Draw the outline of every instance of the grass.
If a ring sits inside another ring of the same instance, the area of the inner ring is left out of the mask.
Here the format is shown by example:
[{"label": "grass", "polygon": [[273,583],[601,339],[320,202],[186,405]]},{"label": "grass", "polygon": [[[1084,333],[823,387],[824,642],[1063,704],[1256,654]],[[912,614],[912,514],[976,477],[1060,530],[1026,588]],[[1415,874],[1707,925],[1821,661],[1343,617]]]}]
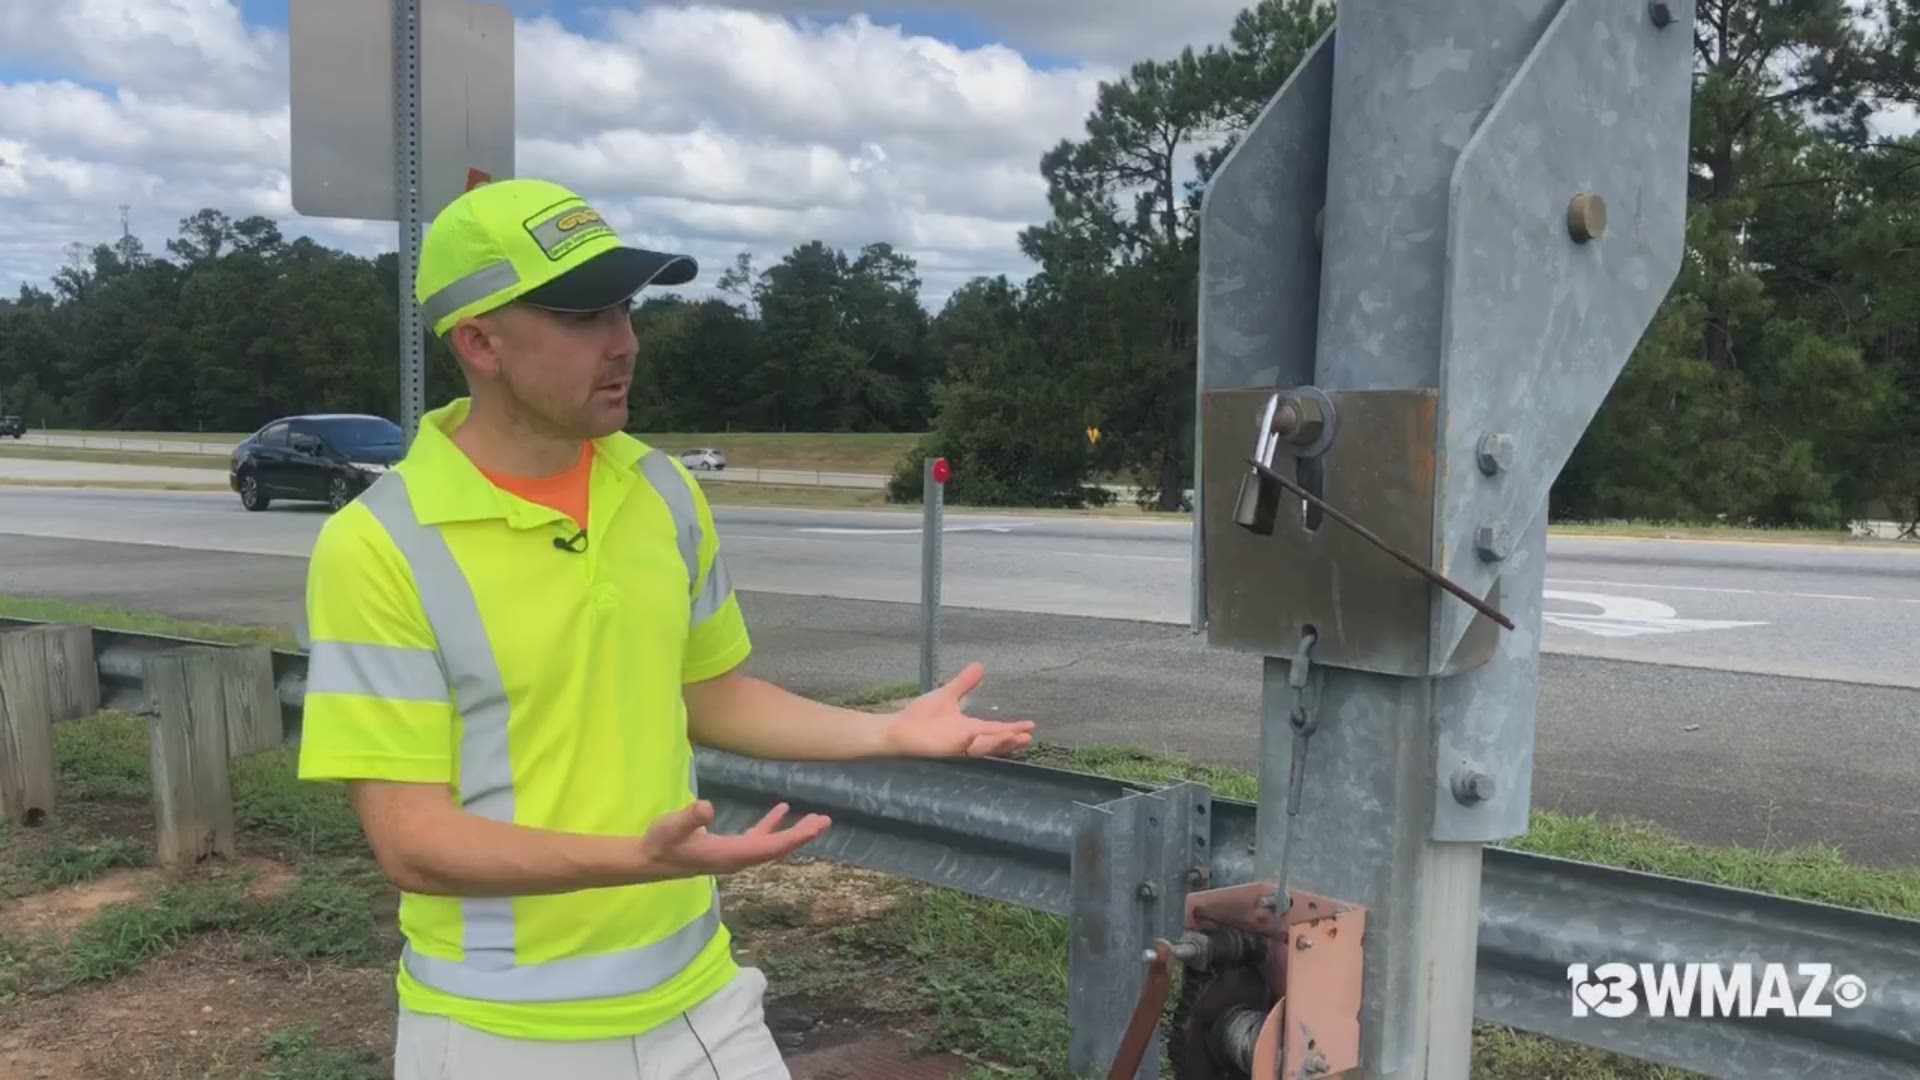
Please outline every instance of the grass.
[{"label": "grass", "polygon": [[90,835],[74,828],[57,826],[52,831],[35,838],[38,843],[28,844],[17,837],[0,836],[0,854],[6,857],[0,864],[0,898],[11,898],[92,880],[116,869],[145,866],[151,860],[145,847],[126,837]]},{"label": "grass", "polygon": [[209,454],[106,450],[23,444],[0,446],[0,457],[110,464],[203,469],[215,475],[223,475],[229,465],[227,457]]},{"label": "grass", "polygon": [[320,1043],[318,1022],[308,1022],[269,1033],[266,1039],[268,1065],[252,1074],[253,1080],[381,1080],[385,1075],[378,1061],[364,1056],[326,1047]]},{"label": "grass", "polygon": [[718,448],[726,457],[729,469],[763,469],[888,474],[912,451],[922,435],[889,433],[655,433],[636,436],[650,446],[676,453],[697,448]]},{"label": "grass", "polygon": [[282,628],[186,620],[152,612],[136,611],[107,606],[0,593],[0,617],[37,621],[85,623],[96,628],[184,638],[227,644],[266,644],[276,649],[297,650],[300,644],[292,633]]},{"label": "grass", "polygon": [[[875,874],[858,885],[892,897],[869,918],[815,924],[805,896],[729,905],[729,921],[744,946],[780,935],[785,944],[757,959],[774,980],[776,997],[857,1002],[872,1015],[921,1017],[929,1046],[1018,1067],[993,1070],[995,1077],[1052,1080],[1066,1077],[1067,923],[1057,917]],[[300,873],[277,897],[250,898],[244,874],[167,881],[145,901],[104,909],[59,948],[0,938],[0,1004],[125,975],[198,934],[217,931],[245,940],[258,954],[292,962],[376,966],[390,962],[398,941],[382,899],[390,895],[339,787],[297,781],[290,747],[234,763],[235,808],[243,838],[270,844]],[[1920,916],[1920,870],[1853,867],[1831,849],[1732,850],[1687,843],[1646,825],[1538,812],[1527,835],[1506,847],[1904,916]],[[56,728],[56,758],[67,797],[94,800],[147,798],[145,720],[135,715],[105,714]],[[1685,1073],[1485,1024],[1476,1026],[1473,1075],[1488,1080],[1678,1080]],[[1139,782],[1201,781],[1225,798],[1255,798],[1256,776],[1247,770],[1123,747],[1067,748],[1042,744],[1026,757],[1032,762]],[[0,878],[28,888],[78,880],[144,861],[145,852],[123,842],[73,835],[29,849],[22,829],[0,828]],[[312,1025],[271,1033],[266,1076],[295,1080],[372,1077],[378,1063],[324,1046]],[[836,698],[837,705],[870,708],[916,695],[915,684],[894,683]]]},{"label": "grass", "polygon": [[[44,434],[65,437],[83,437],[91,439],[118,439],[217,444],[237,444],[252,433],[216,432],[195,432],[132,430],[121,431],[116,430],[47,429]],[[29,434],[43,434],[39,429],[32,429]]]},{"label": "grass", "polygon": [[1553,523],[1550,531],[1556,535],[1626,537],[1658,539],[1739,540],[1780,543],[1870,545],[1897,545],[1895,541],[1856,536],[1847,530],[1790,526],[1768,527],[1751,527],[1698,523],[1670,523],[1650,521],[1573,521]]},{"label": "grass", "polygon": [[713,481],[702,484],[702,488],[710,504],[718,506],[776,507],[806,509],[899,509],[898,504],[889,504],[885,490],[776,485],[727,481]]}]

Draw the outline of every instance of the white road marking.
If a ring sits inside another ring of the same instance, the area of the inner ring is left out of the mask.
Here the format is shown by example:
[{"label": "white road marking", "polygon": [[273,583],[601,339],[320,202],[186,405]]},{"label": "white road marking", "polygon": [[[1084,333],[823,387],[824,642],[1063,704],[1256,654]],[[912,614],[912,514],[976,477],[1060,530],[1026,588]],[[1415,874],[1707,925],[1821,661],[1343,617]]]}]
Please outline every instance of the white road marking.
[{"label": "white road marking", "polygon": [[1674,608],[1654,600],[1593,593],[1544,590],[1543,598],[1593,606],[1601,610],[1596,613],[1543,612],[1543,620],[1551,624],[1604,637],[1619,638],[1769,625],[1765,622],[1680,618]]}]

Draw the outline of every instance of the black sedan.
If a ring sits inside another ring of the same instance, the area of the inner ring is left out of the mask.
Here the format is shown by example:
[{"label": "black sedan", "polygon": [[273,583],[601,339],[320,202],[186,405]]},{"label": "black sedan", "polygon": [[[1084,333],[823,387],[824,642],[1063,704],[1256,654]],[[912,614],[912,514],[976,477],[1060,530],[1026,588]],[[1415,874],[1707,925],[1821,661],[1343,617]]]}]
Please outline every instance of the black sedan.
[{"label": "black sedan", "polygon": [[276,500],[323,502],[336,511],[345,507],[404,454],[401,427],[382,417],[363,415],[316,414],[280,418],[260,429],[235,448],[230,463],[230,485],[249,511],[264,511]]}]

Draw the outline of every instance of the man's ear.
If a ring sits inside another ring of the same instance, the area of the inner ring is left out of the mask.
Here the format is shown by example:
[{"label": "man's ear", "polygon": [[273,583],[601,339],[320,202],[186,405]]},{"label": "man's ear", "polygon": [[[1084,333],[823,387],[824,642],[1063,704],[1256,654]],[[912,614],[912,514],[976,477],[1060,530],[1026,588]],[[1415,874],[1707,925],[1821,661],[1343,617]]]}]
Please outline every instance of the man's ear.
[{"label": "man's ear", "polygon": [[493,328],[481,317],[463,319],[448,332],[447,344],[457,361],[470,372],[486,377],[496,376],[499,371],[499,357]]}]

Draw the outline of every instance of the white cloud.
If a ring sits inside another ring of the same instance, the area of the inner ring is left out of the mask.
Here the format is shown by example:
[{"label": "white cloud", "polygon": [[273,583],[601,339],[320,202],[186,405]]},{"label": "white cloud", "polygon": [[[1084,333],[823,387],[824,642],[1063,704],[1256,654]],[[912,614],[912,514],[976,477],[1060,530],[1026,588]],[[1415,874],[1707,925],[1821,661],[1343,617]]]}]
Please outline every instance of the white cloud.
[{"label": "white cloud", "polygon": [[[930,304],[975,273],[1028,273],[1015,238],[1049,213],[1037,165],[1046,148],[1079,132],[1099,82],[1116,71],[1098,63],[1042,70],[1006,44],[969,48],[906,33],[859,13],[823,20],[730,6],[625,4],[562,24],[533,0],[515,0],[517,171],[573,185],[597,200],[634,240],[690,251],[703,261],[702,285],[710,287],[738,250],[751,250],[763,268],[798,244],[818,239],[849,250],[886,240],[921,262]],[[231,0],[80,0],[30,7],[22,0],[0,0],[0,295],[49,278],[70,242],[103,243],[119,235],[121,206],[150,251],[163,252],[180,219],[206,207],[275,217],[288,235],[305,234],[367,255],[392,248],[393,225],[301,218],[290,202],[285,35],[244,24]],[[1165,29],[1165,13],[1143,6],[1118,19],[1110,7],[1095,21]],[[1072,21],[1007,15],[1023,34]],[[7,80],[7,63],[25,63],[41,78]],[[29,206],[35,228],[18,224]]]},{"label": "white cloud", "polygon": [[1255,0],[969,0],[964,5],[938,0],[728,0],[731,6],[774,13],[844,15],[864,11],[881,17],[901,13],[948,13],[960,8],[975,19],[1002,32],[1011,46],[1025,50],[1081,57],[1122,65],[1144,58],[1169,58],[1186,45],[1200,46],[1225,40],[1239,11],[1252,5]]},{"label": "white cloud", "polygon": [[244,25],[238,7],[229,0],[56,0],[50,3],[27,0],[0,0],[0,57],[71,68],[76,76],[133,90],[161,93],[183,100],[218,106],[286,99],[284,40],[274,33]]}]

